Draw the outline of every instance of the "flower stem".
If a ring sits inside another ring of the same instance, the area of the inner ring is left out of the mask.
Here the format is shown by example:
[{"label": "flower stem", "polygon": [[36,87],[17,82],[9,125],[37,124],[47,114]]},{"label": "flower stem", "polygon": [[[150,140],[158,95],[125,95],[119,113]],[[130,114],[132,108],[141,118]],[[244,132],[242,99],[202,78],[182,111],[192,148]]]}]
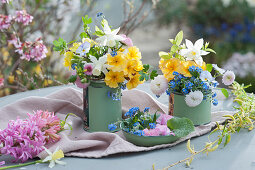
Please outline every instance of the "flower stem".
[{"label": "flower stem", "polygon": [[39,160],[31,162],[20,164],[8,166],[0,167],[0,170],[9,169],[11,168],[22,167],[34,164],[39,163],[43,163],[42,160]]}]

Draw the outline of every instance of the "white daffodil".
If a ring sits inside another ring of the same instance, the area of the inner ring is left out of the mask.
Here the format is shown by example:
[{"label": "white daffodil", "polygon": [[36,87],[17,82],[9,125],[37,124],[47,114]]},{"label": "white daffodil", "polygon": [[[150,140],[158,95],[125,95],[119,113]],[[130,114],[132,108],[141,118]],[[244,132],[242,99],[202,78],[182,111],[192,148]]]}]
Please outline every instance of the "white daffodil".
[{"label": "white daffodil", "polygon": [[93,67],[92,75],[93,74],[95,76],[99,76],[101,73],[102,71],[105,75],[107,73],[107,69],[105,69],[109,66],[106,63],[107,59],[107,55],[103,55],[105,56],[100,57],[98,61],[97,58],[93,56],[90,56],[90,59],[92,63]]},{"label": "white daffodil", "polygon": [[223,74],[227,71],[217,66],[217,64],[212,64],[213,68],[221,74]]},{"label": "white daffodil", "polygon": [[202,71],[202,73],[200,74],[200,78],[203,82],[204,81],[212,82],[214,79],[209,71]]},{"label": "white daffodil", "polygon": [[203,60],[201,56],[204,55],[206,55],[210,53],[202,50],[201,49],[203,46],[203,41],[204,43],[203,39],[200,39],[196,41],[194,45],[193,44],[191,41],[186,39],[186,45],[187,49],[184,49],[180,50],[180,54],[185,57],[186,57],[186,60],[192,60],[196,62],[199,66],[202,66],[203,62]]},{"label": "white daffodil", "polygon": [[59,160],[64,157],[64,154],[62,150],[57,147],[55,151],[53,153],[47,149],[48,148],[42,147],[46,150],[45,151],[50,155],[48,156],[43,160],[41,161],[44,162],[50,162],[49,167],[52,168],[55,166],[55,163],[62,165],[66,165],[66,163],[62,161]]},{"label": "white daffodil", "polygon": [[104,25],[103,30],[105,34],[105,35],[102,36],[96,39],[96,42],[98,42],[99,46],[105,46],[114,47],[116,45],[116,41],[123,41],[126,39],[121,36],[116,34],[119,32],[120,28],[120,27],[116,29],[115,29],[112,31],[109,26],[107,21],[105,19],[104,21]]},{"label": "white daffodil", "polygon": [[190,107],[193,107],[197,106],[202,102],[203,98],[203,93],[200,91],[192,91],[187,95],[185,96],[185,100],[186,104]]}]

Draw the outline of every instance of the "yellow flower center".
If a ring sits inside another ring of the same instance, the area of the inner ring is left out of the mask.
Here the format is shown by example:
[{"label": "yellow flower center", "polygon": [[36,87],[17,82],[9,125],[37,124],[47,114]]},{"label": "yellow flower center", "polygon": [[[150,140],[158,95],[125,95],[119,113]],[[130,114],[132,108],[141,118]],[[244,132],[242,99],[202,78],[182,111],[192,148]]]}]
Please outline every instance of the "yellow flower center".
[{"label": "yellow flower center", "polygon": [[64,154],[62,150],[59,150],[52,155],[52,160],[56,161],[55,160],[65,157],[64,156]]},{"label": "yellow flower center", "polygon": [[192,51],[191,53],[192,55],[196,55],[196,52]]}]

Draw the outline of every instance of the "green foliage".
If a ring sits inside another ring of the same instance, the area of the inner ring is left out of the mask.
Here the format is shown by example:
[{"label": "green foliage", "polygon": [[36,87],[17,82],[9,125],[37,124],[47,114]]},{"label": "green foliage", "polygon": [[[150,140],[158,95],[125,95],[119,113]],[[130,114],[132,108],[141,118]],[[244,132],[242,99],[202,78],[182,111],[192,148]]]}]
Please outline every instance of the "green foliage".
[{"label": "green foliage", "polygon": [[144,69],[138,73],[141,75],[139,78],[140,81],[146,80],[147,82],[150,78],[152,81],[155,77],[159,76],[158,75],[156,70],[151,70],[150,65],[147,64],[143,65],[143,67]]},{"label": "green foliage", "polygon": [[72,75],[70,76],[68,81],[72,83],[74,83],[76,81],[77,77],[76,75]]},{"label": "green foliage", "polygon": [[61,38],[59,38],[58,41],[56,40],[53,41],[53,46],[54,44],[53,50],[56,51],[63,51],[67,48],[67,44],[66,41],[65,41]]},{"label": "green foliage", "polygon": [[211,72],[213,68],[212,64],[206,64],[206,70],[210,72]]},{"label": "green foliage", "polygon": [[180,45],[183,39],[183,31],[181,31],[176,35],[175,39],[175,43],[178,47]]},{"label": "green foliage", "polygon": [[167,124],[168,128],[174,132],[176,137],[182,137],[186,136],[191,133],[195,129],[193,123],[190,119],[186,118],[181,118],[175,117],[173,118],[169,120],[168,120]]},{"label": "green foliage", "polygon": [[69,117],[71,115],[75,117],[78,117],[73,113],[68,113],[63,121],[62,119],[60,123],[61,129],[58,133],[65,130],[69,130],[64,128],[66,124],[68,125],[70,131],[72,132],[72,128],[73,129],[71,124],[67,123],[68,116]]},{"label": "green foliage", "polygon": [[228,92],[225,88],[221,88],[221,91],[226,98],[230,97],[229,96],[229,93]]},{"label": "green foliage", "polygon": [[92,23],[92,18],[89,18],[88,15],[85,15],[85,17],[82,17],[83,24],[83,28],[86,33],[89,29],[89,26],[88,25]]}]

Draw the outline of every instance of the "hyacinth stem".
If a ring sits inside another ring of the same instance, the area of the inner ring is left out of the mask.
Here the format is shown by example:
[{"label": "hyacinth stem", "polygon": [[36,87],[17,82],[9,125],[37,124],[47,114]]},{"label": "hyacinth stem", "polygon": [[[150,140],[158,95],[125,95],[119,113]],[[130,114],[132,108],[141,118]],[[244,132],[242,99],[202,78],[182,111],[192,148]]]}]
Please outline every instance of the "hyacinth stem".
[{"label": "hyacinth stem", "polygon": [[0,170],[8,169],[13,168],[22,167],[35,164],[39,163],[43,163],[42,160],[38,160],[36,161],[25,163],[14,165],[8,166],[0,167]]}]

